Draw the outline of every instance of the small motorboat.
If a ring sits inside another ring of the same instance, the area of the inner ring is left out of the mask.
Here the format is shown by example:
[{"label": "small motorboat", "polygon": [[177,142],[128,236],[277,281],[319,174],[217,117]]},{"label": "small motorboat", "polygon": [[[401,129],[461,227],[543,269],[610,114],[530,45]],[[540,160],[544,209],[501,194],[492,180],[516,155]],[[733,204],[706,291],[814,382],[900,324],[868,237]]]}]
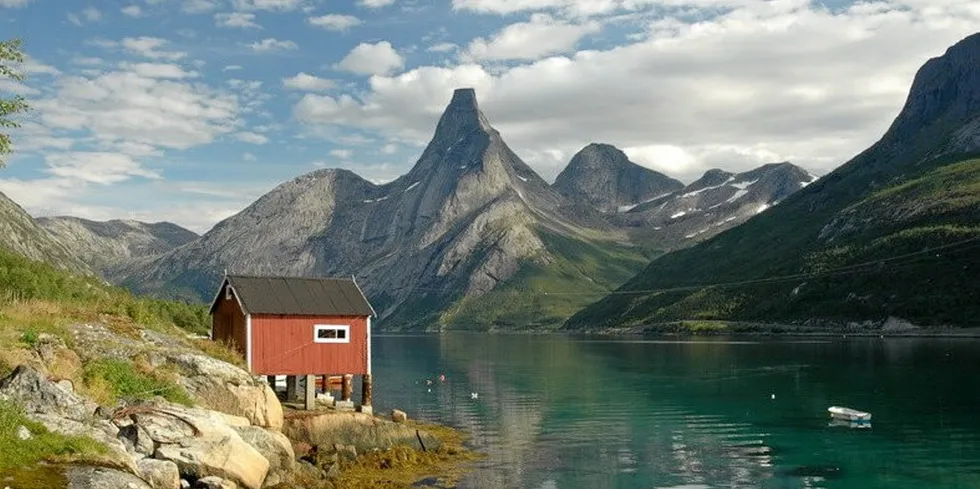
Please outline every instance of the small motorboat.
[{"label": "small motorboat", "polygon": [[831,418],[844,421],[855,422],[870,422],[871,418],[871,413],[859,411],[851,408],[836,406],[832,406],[828,408]]}]

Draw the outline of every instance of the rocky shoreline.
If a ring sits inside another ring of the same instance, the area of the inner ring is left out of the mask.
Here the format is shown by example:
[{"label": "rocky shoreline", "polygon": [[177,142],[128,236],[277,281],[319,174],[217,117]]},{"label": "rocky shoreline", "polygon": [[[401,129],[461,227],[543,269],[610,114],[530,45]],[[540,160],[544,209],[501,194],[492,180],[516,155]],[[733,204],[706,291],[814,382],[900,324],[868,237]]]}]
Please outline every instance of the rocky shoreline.
[{"label": "rocky shoreline", "polygon": [[799,323],[772,323],[745,321],[703,320],[678,321],[620,328],[577,332],[586,334],[609,335],[721,336],[736,336],[757,337],[761,336],[782,337],[802,336],[807,337],[906,337],[929,338],[980,338],[980,328],[967,328],[952,326],[920,326],[899,318],[891,317],[884,320],[846,321],[840,320],[812,319]]},{"label": "rocky shoreline", "polygon": [[[103,324],[79,324],[68,327],[70,338],[43,333],[32,341],[34,347],[20,349],[20,363],[0,381],[0,407],[23,419],[12,427],[18,442],[27,447],[57,435],[70,447],[35,465],[0,469],[0,487],[23,489],[66,487],[72,489],[267,489],[313,489],[372,487],[359,485],[351,477],[364,478],[365,469],[377,464],[383,479],[407,481],[403,484],[384,487],[408,487],[427,476],[444,478],[457,469],[458,462],[471,456],[462,446],[462,437],[447,428],[330,410],[302,412],[285,409],[268,383],[233,364],[204,354],[185,338],[137,328],[121,332]],[[82,366],[107,360],[130,362],[171,376],[184,396],[153,392],[141,399],[121,398],[112,403],[96,402],[98,382],[87,376],[80,380]],[[387,456],[419,451],[416,439],[425,441],[427,457],[414,466],[379,462]]]}]

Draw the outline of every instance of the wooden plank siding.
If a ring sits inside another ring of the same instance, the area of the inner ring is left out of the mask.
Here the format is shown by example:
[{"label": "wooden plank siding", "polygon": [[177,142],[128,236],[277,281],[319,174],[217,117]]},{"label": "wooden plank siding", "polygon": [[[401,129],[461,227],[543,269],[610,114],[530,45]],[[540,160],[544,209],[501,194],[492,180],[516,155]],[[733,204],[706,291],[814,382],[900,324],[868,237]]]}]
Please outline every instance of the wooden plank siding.
[{"label": "wooden plank siding", "polygon": [[216,341],[232,343],[237,350],[242,354],[243,358],[246,354],[247,343],[246,330],[246,318],[240,307],[233,293],[231,297],[226,299],[223,290],[212,318],[212,339]]},{"label": "wooden plank siding", "polygon": [[[252,372],[257,375],[367,374],[367,317],[341,316],[263,315],[252,315],[251,321],[252,333]],[[314,325],[349,325],[350,343],[314,343]]]}]

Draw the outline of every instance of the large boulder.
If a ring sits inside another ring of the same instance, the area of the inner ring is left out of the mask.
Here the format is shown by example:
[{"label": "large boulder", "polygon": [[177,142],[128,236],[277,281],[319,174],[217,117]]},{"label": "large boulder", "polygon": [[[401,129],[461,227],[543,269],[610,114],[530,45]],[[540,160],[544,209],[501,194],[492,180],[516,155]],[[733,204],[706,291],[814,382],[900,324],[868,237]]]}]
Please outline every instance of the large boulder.
[{"label": "large boulder", "polygon": [[135,475],[103,467],[97,467],[79,466],[66,469],[66,477],[68,481],[68,489],[154,489],[144,481]]},{"label": "large boulder", "polygon": [[264,381],[252,376],[244,370],[226,362],[202,354],[180,353],[170,357],[170,361],[176,364],[182,372],[181,383],[186,390],[194,396],[198,404],[207,408],[246,418],[254,425],[274,429],[281,429],[283,422],[283,412],[281,404],[273,391]]},{"label": "large boulder", "polygon": [[291,442],[286,436],[281,433],[254,426],[235,428],[245,442],[249,444],[265,457],[270,462],[269,471],[264,482],[264,488],[290,482],[295,466],[295,456]]},{"label": "large boulder", "polygon": [[69,388],[50,381],[36,369],[26,365],[20,365],[8,376],[0,380],[0,400],[13,402],[21,406],[27,414],[33,413],[53,415],[79,421],[86,421],[92,419],[98,405],[92,401],[79,397]]},{"label": "large boulder", "polygon": [[178,467],[181,474],[199,478],[214,476],[230,480],[249,489],[260,489],[269,471],[270,463],[258,450],[243,440],[236,429],[248,426],[248,420],[211,411],[161,403],[140,409],[130,417],[139,429],[143,429],[155,441],[154,459],[173,461]]},{"label": "large boulder", "polygon": [[141,472],[143,479],[154,489],[180,489],[180,477],[179,470],[176,464],[172,462],[152,459],[143,459],[138,462],[138,466]]}]

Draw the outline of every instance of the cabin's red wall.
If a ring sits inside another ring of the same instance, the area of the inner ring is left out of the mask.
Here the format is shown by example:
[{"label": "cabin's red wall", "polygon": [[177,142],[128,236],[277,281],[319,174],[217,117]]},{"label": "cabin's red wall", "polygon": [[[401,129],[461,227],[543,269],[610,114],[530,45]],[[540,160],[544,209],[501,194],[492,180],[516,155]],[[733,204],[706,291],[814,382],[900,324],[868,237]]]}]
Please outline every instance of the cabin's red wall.
[{"label": "cabin's red wall", "polygon": [[[367,374],[367,317],[318,317],[291,315],[253,315],[251,319],[252,333],[252,372],[258,375]],[[350,325],[350,343],[314,343],[314,324],[344,325]]]},{"label": "cabin's red wall", "polygon": [[213,340],[232,344],[244,357],[246,353],[246,318],[244,314],[241,310],[233,292],[231,297],[226,299],[223,290],[212,318],[212,338]]}]

